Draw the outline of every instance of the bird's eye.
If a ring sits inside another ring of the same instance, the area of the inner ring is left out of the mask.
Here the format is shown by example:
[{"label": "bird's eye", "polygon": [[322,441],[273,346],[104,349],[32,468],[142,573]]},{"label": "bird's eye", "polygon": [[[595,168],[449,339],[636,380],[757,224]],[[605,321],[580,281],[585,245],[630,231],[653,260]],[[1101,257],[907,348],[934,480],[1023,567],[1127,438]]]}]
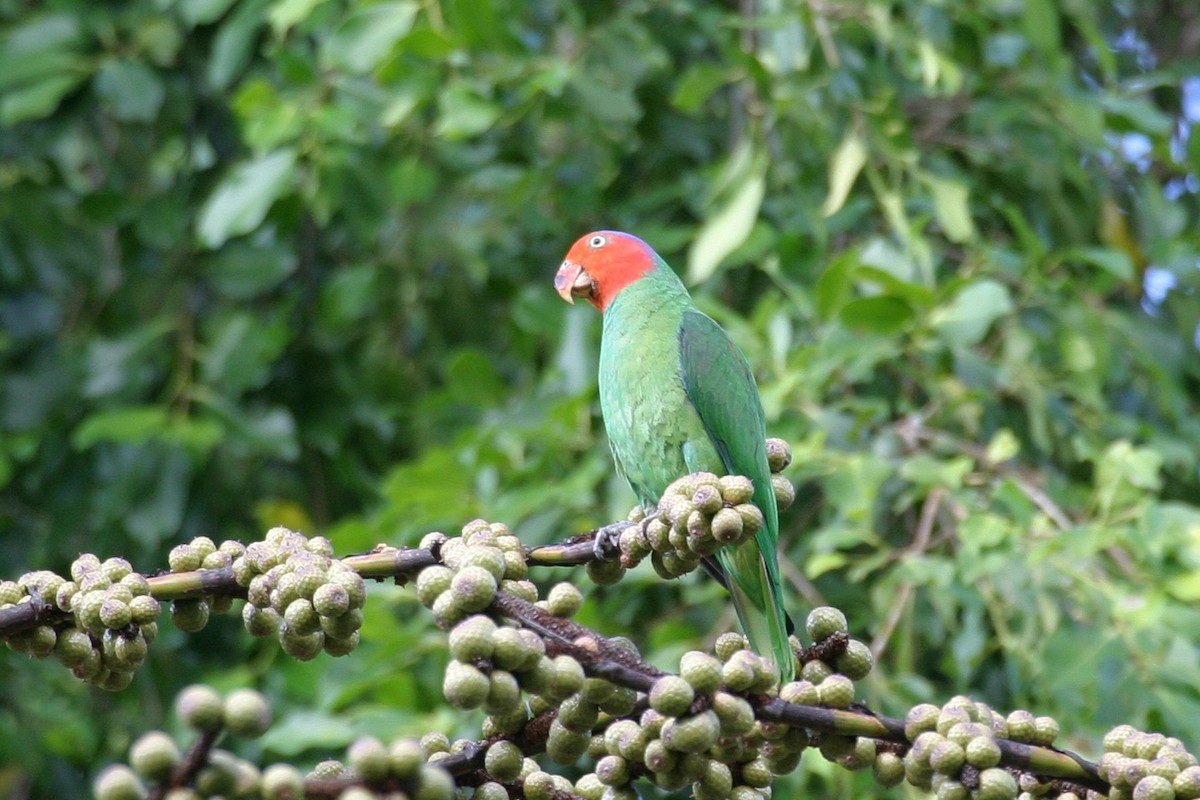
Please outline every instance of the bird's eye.
[{"label": "bird's eye", "polygon": [[598,234],[591,237],[588,241],[588,248],[597,249],[605,245],[608,241],[606,236]]}]

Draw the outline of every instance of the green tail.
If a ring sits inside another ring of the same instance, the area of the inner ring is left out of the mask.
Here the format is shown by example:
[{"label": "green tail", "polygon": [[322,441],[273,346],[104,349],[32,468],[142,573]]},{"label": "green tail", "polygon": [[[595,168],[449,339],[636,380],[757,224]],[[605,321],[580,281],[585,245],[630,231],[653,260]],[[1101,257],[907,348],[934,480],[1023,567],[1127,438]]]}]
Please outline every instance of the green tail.
[{"label": "green tail", "polygon": [[725,548],[717,552],[718,559],[727,578],[729,591],[740,623],[755,651],[773,658],[780,669],[782,684],[793,680],[795,675],[795,658],[788,640],[787,618],[783,608],[782,591],[777,572],[769,569],[758,541],[749,541],[735,548]]}]

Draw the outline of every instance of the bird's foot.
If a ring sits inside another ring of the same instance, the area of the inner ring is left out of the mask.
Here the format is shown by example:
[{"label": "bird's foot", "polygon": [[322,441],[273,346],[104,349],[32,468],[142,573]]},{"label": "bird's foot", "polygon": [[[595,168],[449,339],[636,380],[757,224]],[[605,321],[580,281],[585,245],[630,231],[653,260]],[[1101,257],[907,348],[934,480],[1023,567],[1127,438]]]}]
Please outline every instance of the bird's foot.
[{"label": "bird's foot", "polygon": [[620,554],[620,537],[623,532],[638,523],[627,521],[620,521],[605,525],[597,529],[593,541],[593,553],[598,560],[611,560]]}]

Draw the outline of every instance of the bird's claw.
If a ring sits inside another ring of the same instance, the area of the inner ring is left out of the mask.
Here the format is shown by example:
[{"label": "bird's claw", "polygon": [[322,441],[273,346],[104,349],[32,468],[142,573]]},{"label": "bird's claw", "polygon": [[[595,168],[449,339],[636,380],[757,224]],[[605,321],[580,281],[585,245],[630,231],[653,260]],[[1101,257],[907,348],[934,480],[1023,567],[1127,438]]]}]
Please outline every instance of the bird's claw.
[{"label": "bird's claw", "polygon": [[610,560],[618,555],[620,551],[619,543],[621,534],[638,523],[626,521],[620,521],[605,525],[597,529],[593,541],[593,553],[597,560]]}]

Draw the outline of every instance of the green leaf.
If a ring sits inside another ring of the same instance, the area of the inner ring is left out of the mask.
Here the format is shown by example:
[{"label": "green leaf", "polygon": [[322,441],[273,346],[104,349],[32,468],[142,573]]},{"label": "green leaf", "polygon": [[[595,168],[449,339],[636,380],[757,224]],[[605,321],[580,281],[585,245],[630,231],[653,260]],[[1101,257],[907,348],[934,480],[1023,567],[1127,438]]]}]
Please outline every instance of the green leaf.
[{"label": "green leaf", "polygon": [[116,119],[130,121],[150,122],[154,120],[163,103],[165,92],[163,85],[156,73],[140,61],[122,60],[113,60],[106,63],[95,76],[95,89]]},{"label": "green leaf", "polygon": [[262,223],[270,207],[294,180],[296,155],[291,149],[281,149],[235,167],[217,187],[202,207],[198,216],[197,229],[201,241],[209,248],[217,248],[231,237],[251,232]]},{"label": "green leaf", "polygon": [[265,10],[270,0],[243,0],[228,18],[220,25],[212,46],[212,52],[207,61],[207,82],[212,89],[222,91],[230,87],[245,70],[253,56],[265,15]]},{"label": "green leaf", "polygon": [[83,421],[72,433],[72,445],[78,450],[85,450],[101,442],[138,443],[158,437],[167,426],[169,412],[166,407],[145,405],[120,407],[95,412],[85,417]]},{"label": "green leaf", "polygon": [[307,18],[316,7],[325,0],[277,0],[272,5],[267,15],[268,20],[276,37],[282,37],[293,27]]},{"label": "green leaf", "polygon": [[821,209],[823,216],[830,217],[842,208],[856,179],[866,163],[868,152],[865,141],[857,131],[850,131],[844,138],[830,158],[828,169],[829,181],[829,190]]},{"label": "green leaf", "polygon": [[387,59],[398,41],[411,30],[419,8],[417,2],[381,2],[355,11],[341,23],[326,42],[321,51],[322,59],[332,67],[359,74],[370,72]]},{"label": "green leaf", "polygon": [[945,342],[953,346],[970,346],[980,341],[995,321],[1011,313],[1014,307],[1008,288],[997,281],[990,279],[982,279],[966,285],[946,304],[935,309],[930,315],[930,323]]},{"label": "green leaf", "polygon": [[83,72],[68,74],[54,75],[17,90],[7,93],[0,101],[0,124],[13,125],[19,122],[47,117],[55,111],[64,97],[78,86],[86,76]]},{"label": "green leaf", "polygon": [[695,63],[690,66],[677,83],[670,102],[683,113],[694,114],[700,110],[716,90],[731,80],[728,70],[721,66],[705,63]]},{"label": "green leaf", "polygon": [[689,283],[699,283],[712,276],[725,258],[745,242],[752,231],[764,198],[766,186],[766,160],[755,155],[730,189],[726,199],[704,223],[689,250],[687,277]]},{"label": "green leaf", "polygon": [[852,329],[859,329],[878,334],[886,334],[898,331],[913,318],[914,312],[911,306],[903,300],[894,296],[883,295],[873,297],[861,298],[850,301],[842,308],[839,317],[843,325]]},{"label": "green leaf", "polygon": [[1066,260],[1076,260],[1088,263],[1102,270],[1123,281],[1131,281],[1135,279],[1134,265],[1129,255],[1121,250],[1105,247],[1081,247],[1069,250],[1062,256]]},{"label": "green leaf", "polygon": [[974,236],[975,230],[969,206],[969,189],[967,183],[926,175],[925,180],[932,193],[936,217],[946,236],[951,242],[962,243],[968,241]]},{"label": "green leaf", "polygon": [[501,110],[497,104],[483,97],[462,83],[454,83],[447,87],[438,97],[439,117],[436,129],[437,134],[451,140],[459,140],[474,137],[486,131],[496,123]]}]

